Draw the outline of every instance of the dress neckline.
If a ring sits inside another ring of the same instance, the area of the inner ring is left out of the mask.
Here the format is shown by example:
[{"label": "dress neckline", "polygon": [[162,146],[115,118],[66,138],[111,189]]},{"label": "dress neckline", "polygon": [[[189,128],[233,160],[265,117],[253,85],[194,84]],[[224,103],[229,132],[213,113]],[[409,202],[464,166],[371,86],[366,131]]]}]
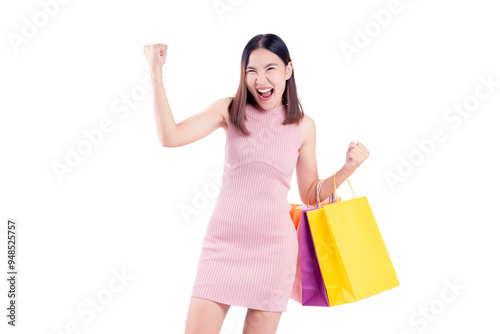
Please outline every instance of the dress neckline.
[{"label": "dress neckline", "polygon": [[273,108],[268,110],[262,111],[258,109],[253,105],[251,103],[247,103],[247,105],[251,111],[252,110],[255,113],[264,115],[265,114],[269,113],[273,114],[277,114],[282,113],[285,109],[285,104],[282,104],[281,106]]}]

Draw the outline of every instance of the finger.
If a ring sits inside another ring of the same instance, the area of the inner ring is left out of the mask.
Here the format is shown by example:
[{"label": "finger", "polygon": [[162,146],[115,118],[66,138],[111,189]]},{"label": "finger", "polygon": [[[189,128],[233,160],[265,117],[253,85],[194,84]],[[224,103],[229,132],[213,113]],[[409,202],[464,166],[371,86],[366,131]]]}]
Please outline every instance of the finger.
[{"label": "finger", "polygon": [[351,150],[350,154],[349,155],[350,158],[357,162],[361,159],[361,155],[360,157],[359,152],[354,151],[356,150]]},{"label": "finger", "polygon": [[360,147],[368,153],[369,153],[369,150],[360,142],[359,142],[356,144],[360,146],[358,147]]},{"label": "finger", "polygon": [[367,155],[368,153],[368,151],[366,149],[359,146],[356,146],[353,150],[353,151],[358,153],[360,155]]},{"label": "finger", "polygon": [[367,157],[368,159],[368,154],[361,149],[362,148],[357,147],[351,151],[360,158],[359,162],[365,161]]},{"label": "finger", "polygon": [[365,147],[360,143],[359,142],[356,146],[356,151],[359,152],[365,156],[365,154],[368,158],[369,153],[368,149],[365,148],[367,147]]}]

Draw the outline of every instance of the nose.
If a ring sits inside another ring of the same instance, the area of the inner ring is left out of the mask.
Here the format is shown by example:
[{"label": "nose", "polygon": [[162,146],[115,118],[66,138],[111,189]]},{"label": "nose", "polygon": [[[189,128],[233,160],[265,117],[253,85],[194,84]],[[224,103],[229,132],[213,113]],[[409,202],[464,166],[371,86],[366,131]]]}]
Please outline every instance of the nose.
[{"label": "nose", "polygon": [[259,86],[263,86],[268,82],[267,77],[265,72],[263,73],[261,73],[257,74],[256,84]]}]

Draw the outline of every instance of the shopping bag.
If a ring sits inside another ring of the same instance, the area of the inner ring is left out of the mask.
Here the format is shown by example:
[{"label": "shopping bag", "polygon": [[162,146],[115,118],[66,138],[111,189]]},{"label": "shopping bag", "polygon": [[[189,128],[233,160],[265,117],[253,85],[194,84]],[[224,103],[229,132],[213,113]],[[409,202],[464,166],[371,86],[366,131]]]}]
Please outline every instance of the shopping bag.
[{"label": "shopping bag", "polygon": [[296,230],[298,229],[298,227],[299,221],[301,217],[301,213],[304,206],[305,205],[299,204],[294,204],[290,203],[290,204],[292,207],[289,212],[293,222]]},{"label": "shopping bag", "polygon": [[290,214],[297,231],[297,235],[298,249],[296,267],[294,282],[292,288],[291,295],[290,293],[290,298],[302,304],[302,289],[301,266],[301,234],[300,221],[302,209],[300,204],[295,204],[297,205],[292,204],[292,209],[290,210]]},{"label": "shopping bag", "polygon": [[[325,285],[322,278],[307,218],[306,212],[312,210],[320,208],[315,202],[315,206],[296,205],[292,204],[292,208],[290,214],[296,227],[299,247],[295,279],[290,298],[295,300],[305,306],[329,306]],[[311,193],[309,193],[308,202],[309,203]]]},{"label": "shopping bag", "polygon": [[302,298],[302,305],[307,306],[329,306],[329,302],[325,285],[319,265],[308,221],[307,213],[315,208],[303,210],[301,219],[299,224],[301,229],[301,241],[300,245],[301,259],[301,276]]},{"label": "shopping bag", "polygon": [[[319,208],[318,205],[314,204],[315,205],[311,205],[297,204],[291,203],[290,202],[291,208],[289,212],[295,227],[297,231],[298,227],[299,221],[301,218],[301,213],[303,209],[316,207],[314,208]],[[325,203],[329,203],[329,201],[333,202],[333,197],[329,197],[328,199],[318,204]],[[317,204],[317,193],[319,192],[319,188],[315,188],[317,189],[317,191],[313,199]],[[308,201],[310,197],[312,191],[315,187],[313,185],[309,194]],[[315,183],[316,187],[320,184],[318,179]]]},{"label": "shopping bag", "polygon": [[[330,306],[355,302],[398,286],[399,282],[366,196],[356,198],[348,179],[354,199],[325,204],[319,209],[306,212],[320,269],[325,285]],[[337,193],[334,173],[334,186],[335,198],[338,198]]]}]

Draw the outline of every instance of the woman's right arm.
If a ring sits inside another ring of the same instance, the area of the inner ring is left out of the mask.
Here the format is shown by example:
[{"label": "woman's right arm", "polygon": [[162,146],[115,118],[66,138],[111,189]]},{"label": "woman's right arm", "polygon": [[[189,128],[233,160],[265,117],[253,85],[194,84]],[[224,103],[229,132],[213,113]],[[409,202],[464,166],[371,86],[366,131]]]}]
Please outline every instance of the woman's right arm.
[{"label": "woman's right arm", "polygon": [[224,127],[226,123],[223,115],[229,104],[231,98],[223,98],[216,101],[211,104],[202,112],[189,117],[177,124],[174,119],[165,91],[163,83],[161,69],[152,71],[154,107],[154,114],[159,140],[163,147],[176,147],[186,145],[201,139],[205,137],[220,127]]},{"label": "woman's right arm", "polygon": [[188,144],[203,138],[215,130],[220,127],[225,127],[226,123],[224,115],[227,115],[227,107],[232,99],[231,97],[219,99],[208,106],[206,110],[200,113],[189,117],[178,124],[175,122],[165,91],[162,75],[162,67],[166,59],[167,45],[163,44],[145,45],[144,53],[151,67],[151,72],[153,88],[153,92],[154,116],[159,140],[163,147],[176,147]]}]

